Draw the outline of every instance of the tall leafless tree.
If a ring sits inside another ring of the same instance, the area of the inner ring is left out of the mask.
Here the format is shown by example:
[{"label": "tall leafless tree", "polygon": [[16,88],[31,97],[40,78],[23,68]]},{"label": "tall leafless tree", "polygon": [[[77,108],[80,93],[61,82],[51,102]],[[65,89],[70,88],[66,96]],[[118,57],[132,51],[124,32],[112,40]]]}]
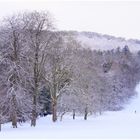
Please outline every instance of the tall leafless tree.
[{"label": "tall leafless tree", "polygon": [[12,124],[14,128],[17,128],[17,108],[16,97],[18,93],[19,89],[19,88],[24,90],[25,82],[25,81],[23,82],[25,72],[23,67],[21,64],[21,60],[23,60],[22,54],[24,49],[22,41],[23,41],[22,31],[24,28],[23,24],[21,23],[21,19],[19,15],[14,16],[10,17],[9,17],[3,20],[1,30],[0,32],[1,36],[1,41],[3,42],[1,45],[1,54],[2,58],[1,62],[1,66],[7,66],[7,68],[5,70],[5,77],[3,80],[5,79],[5,83],[7,90],[7,94],[11,93],[11,105],[13,108],[13,110],[11,112],[10,117],[12,121]]},{"label": "tall leafless tree", "polygon": [[58,34],[55,39],[54,43],[51,44],[51,48],[48,51],[48,63],[46,63],[45,68],[46,72],[45,73],[45,80],[48,85],[49,85],[51,97],[52,105],[52,119],[54,123],[57,119],[57,101],[59,97],[60,97],[62,93],[61,91],[69,85],[71,77],[71,67],[69,59],[70,54],[69,54],[70,52],[67,47],[67,46],[64,42],[64,41],[61,36],[61,35]]},{"label": "tall leafless tree", "polygon": [[39,92],[40,84],[42,76],[43,69],[46,59],[46,53],[48,46],[49,48],[50,43],[52,40],[52,34],[49,32],[54,29],[53,26],[51,17],[49,13],[47,12],[37,12],[36,11],[29,13],[25,13],[21,16],[23,16],[23,21],[26,26],[24,30],[25,30],[27,46],[29,47],[27,47],[28,53],[27,51],[28,57],[28,63],[30,67],[29,72],[30,70],[31,76],[31,84],[33,91],[32,90],[33,100],[33,106],[32,113],[31,126],[35,126],[36,125],[37,111],[37,100]]}]

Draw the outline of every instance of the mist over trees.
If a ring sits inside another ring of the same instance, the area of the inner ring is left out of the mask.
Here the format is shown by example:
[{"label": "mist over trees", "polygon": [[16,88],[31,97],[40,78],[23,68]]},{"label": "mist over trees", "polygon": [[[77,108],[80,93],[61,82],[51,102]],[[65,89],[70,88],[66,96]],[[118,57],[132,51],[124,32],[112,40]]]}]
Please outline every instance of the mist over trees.
[{"label": "mist over trees", "polygon": [[1,23],[0,30],[0,125],[7,122],[12,122],[13,128],[17,128],[19,123],[31,120],[31,126],[36,126],[36,121],[37,117],[48,114],[52,114],[52,121],[56,122],[58,117],[62,118],[67,113],[71,114],[74,120],[77,115],[83,115],[83,119],[87,120],[89,114],[101,114],[105,111],[114,111],[123,109],[123,105],[127,103],[129,99],[136,94],[134,90],[136,85],[140,79],[140,52],[133,53],[129,50],[129,46],[125,45],[123,49],[119,48],[105,51],[86,49],[82,48],[80,43],[74,37],[66,35],[63,32],[55,30],[52,19],[49,13],[47,12],[42,13],[34,11],[35,12],[18,14],[4,19]]}]

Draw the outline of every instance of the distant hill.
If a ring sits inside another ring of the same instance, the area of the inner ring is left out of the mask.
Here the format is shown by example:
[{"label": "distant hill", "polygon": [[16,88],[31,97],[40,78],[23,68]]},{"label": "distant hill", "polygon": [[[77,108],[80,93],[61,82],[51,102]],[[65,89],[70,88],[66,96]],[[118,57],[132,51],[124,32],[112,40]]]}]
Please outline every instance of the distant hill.
[{"label": "distant hill", "polygon": [[126,45],[128,46],[131,51],[135,52],[140,50],[140,40],[136,39],[132,39],[126,40],[125,38],[110,36],[111,35],[102,34],[93,32],[89,32],[83,31],[85,32],[69,31],[60,31],[62,35],[66,36],[70,36],[69,35],[74,37],[74,39],[78,40],[82,45],[85,48],[87,48],[99,50],[109,50],[114,49],[119,47],[122,48]]}]

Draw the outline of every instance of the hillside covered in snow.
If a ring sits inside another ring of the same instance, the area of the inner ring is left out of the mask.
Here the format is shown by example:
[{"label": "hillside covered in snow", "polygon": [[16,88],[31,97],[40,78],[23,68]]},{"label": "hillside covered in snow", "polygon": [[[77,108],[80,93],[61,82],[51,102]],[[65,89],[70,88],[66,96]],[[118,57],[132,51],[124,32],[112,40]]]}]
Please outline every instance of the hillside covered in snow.
[{"label": "hillside covered in snow", "polygon": [[92,32],[85,32],[69,31],[61,31],[61,32],[64,36],[68,36],[69,35],[73,37],[75,38],[73,39],[75,39],[81,43],[84,48],[89,48],[93,50],[110,50],[115,49],[119,47],[122,48],[127,45],[132,52],[135,52],[140,50],[140,40],[136,39],[128,39],[128,40],[124,38],[120,37],[115,37],[110,35],[106,35],[98,33]]}]

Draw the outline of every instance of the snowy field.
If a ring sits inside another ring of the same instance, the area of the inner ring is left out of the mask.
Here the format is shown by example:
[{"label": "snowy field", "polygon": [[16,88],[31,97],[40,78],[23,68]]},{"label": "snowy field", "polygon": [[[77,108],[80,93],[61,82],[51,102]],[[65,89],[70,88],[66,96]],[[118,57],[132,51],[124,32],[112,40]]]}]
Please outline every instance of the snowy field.
[{"label": "snowy field", "polygon": [[[101,116],[89,116],[87,121],[83,120],[83,117],[77,117],[76,120],[72,120],[72,116],[64,116],[63,122],[59,121],[55,123],[51,122],[51,116],[49,116],[42,118],[38,119],[36,128],[30,127],[30,122],[20,125],[19,125],[17,129],[13,129],[10,123],[8,124],[2,125],[2,132],[0,132],[0,140],[3,139],[56,139],[107,139],[109,138],[114,139],[140,139],[140,96],[139,96],[138,96],[134,98],[136,99],[132,99],[130,104],[126,105],[126,109],[122,111],[114,112],[107,112],[105,113]],[[136,88],[136,89],[140,95],[140,85]],[[136,114],[135,112],[136,109]]]}]

